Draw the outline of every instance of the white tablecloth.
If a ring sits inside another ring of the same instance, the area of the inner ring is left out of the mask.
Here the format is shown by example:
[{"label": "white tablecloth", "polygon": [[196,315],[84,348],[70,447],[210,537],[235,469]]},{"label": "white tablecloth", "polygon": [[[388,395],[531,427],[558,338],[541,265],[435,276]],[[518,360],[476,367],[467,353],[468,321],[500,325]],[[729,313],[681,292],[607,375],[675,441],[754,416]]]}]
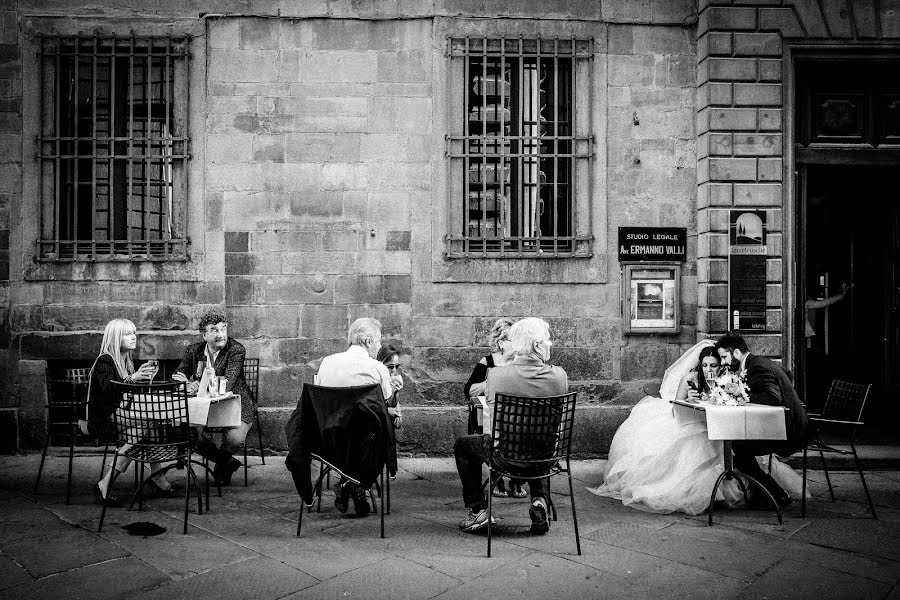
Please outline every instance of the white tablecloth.
[{"label": "white tablecloth", "polygon": [[737,406],[721,406],[703,403],[689,403],[674,401],[675,417],[680,421],[693,421],[705,418],[709,440],[786,440],[785,407],[754,404],[748,404]]}]

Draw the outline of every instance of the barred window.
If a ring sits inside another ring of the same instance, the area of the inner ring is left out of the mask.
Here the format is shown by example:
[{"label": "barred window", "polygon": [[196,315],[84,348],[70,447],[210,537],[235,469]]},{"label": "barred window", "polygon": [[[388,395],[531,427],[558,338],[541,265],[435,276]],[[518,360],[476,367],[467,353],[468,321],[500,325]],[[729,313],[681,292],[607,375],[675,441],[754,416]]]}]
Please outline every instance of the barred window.
[{"label": "barred window", "polygon": [[578,63],[587,63],[593,52],[591,39],[451,38],[449,52],[452,61],[460,61],[465,89],[450,92],[463,94],[461,135],[447,135],[451,201],[462,203],[461,221],[448,236],[450,257],[556,257],[590,255],[590,237],[576,230],[576,193],[589,194],[589,189],[575,189],[580,184],[587,185],[592,149],[592,136],[578,133],[589,130],[587,111],[576,108],[576,90],[591,89],[577,86],[576,78],[590,72]]},{"label": "barred window", "polygon": [[188,42],[187,38],[77,36],[44,36],[40,37],[41,98],[42,102],[39,147],[42,204],[38,259],[53,261],[98,260],[182,260],[186,258],[185,209],[187,182],[186,166],[189,155],[187,131],[187,72]]}]

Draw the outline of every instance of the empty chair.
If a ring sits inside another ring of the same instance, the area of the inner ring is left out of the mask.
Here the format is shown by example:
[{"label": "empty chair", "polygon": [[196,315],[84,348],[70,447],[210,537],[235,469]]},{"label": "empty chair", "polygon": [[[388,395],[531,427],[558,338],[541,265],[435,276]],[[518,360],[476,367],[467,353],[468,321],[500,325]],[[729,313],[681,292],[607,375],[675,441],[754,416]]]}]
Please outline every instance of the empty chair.
[{"label": "empty chair", "polygon": [[[148,383],[144,384],[112,382],[114,390],[123,395],[122,404],[113,412],[118,445],[112,464],[117,464],[119,456],[124,457],[140,465],[141,473],[139,486],[132,499],[132,506],[136,498],[142,507],[143,489],[154,477],[178,466],[184,466],[186,473],[184,519],[183,533],[187,533],[187,520],[191,483],[196,486],[198,498],[198,513],[202,513],[202,495],[197,477],[192,468],[191,456],[194,438],[189,422],[189,415],[186,382]],[[144,477],[144,467],[145,463],[164,463],[167,465]],[[97,532],[102,530],[108,502],[104,501]],[[113,479],[110,483],[107,499],[112,495]]]},{"label": "empty chair", "polygon": [[[820,453],[831,500],[835,500],[832,485],[825,461],[824,452],[846,455],[852,455],[857,468],[872,516],[878,519],[855,446],[855,438],[857,427],[863,425],[861,419],[867,397],[871,388],[871,384],[860,384],[834,379],[830,388],[821,414],[809,413],[810,432],[803,450],[803,487],[801,503],[801,517],[805,517],[806,503],[807,457],[810,450]],[[826,443],[821,437],[823,424],[828,426],[830,438],[840,432],[850,447],[849,451],[829,445],[841,441],[840,439]]]},{"label": "empty chair", "polygon": [[[34,493],[38,491],[49,445],[54,435],[64,435],[69,445],[68,466],[66,490],[66,505],[70,504],[74,453],[74,447],[80,438],[89,438],[97,445],[100,441],[91,436],[84,435],[78,425],[78,420],[84,418],[88,392],[90,369],[86,368],[65,369],[63,378],[47,378],[47,430],[39,468],[34,487]],[[109,444],[107,439],[104,449],[103,462],[101,466],[101,475],[104,468]]]}]

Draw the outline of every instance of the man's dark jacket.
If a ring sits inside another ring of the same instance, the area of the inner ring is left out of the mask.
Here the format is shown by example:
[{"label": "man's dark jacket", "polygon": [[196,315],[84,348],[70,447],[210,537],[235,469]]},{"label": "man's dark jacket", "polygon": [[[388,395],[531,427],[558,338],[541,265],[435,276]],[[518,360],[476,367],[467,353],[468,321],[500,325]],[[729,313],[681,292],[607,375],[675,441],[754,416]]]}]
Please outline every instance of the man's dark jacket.
[{"label": "man's dark jacket", "polygon": [[[226,390],[241,396],[241,418],[243,422],[248,423],[252,422],[254,398],[244,376],[243,368],[246,352],[242,344],[229,337],[226,344],[216,357],[213,367],[217,376],[225,376],[227,380]],[[207,360],[205,351],[206,345],[205,341],[189,345],[186,349],[182,359],[176,371],[180,372],[190,379],[200,380]]]},{"label": "man's dark jacket", "polygon": [[785,443],[772,445],[779,447],[773,451],[782,456],[787,456],[800,449],[805,438],[808,421],[807,414],[787,374],[780,365],[764,357],[750,353],[744,363],[750,401],[754,403],[776,406],[783,406],[789,409],[786,415],[786,427],[787,439]]},{"label": "man's dark jacket", "polygon": [[382,467],[387,461],[390,474],[397,473],[393,427],[379,384],[345,388],[330,388],[305,384],[297,407],[290,417],[285,429],[289,447],[286,467],[291,471],[298,493],[306,504],[312,503],[311,452],[321,456],[345,474],[358,480],[364,488],[370,487],[381,473]]}]

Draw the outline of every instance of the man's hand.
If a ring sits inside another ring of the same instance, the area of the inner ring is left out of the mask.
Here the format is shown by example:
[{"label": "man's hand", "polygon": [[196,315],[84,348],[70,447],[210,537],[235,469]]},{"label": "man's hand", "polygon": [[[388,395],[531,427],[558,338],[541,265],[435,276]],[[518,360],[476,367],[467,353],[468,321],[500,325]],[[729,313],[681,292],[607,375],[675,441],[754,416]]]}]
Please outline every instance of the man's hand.
[{"label": "man's hand", "polygon": [[476,398],[474,397],[485,395],[486,389],[486,382],[474,383],[470,388],[469,394],[470,398]]},{"label": "man's hand", "polygon": [[175,371],[172,376],[172,380],[186,383],[189,381],[187,377],[181,372],[179,371]]},{"label": "man's hand", "polygon": [[187,389],[188,393],[192,395],[197,395],[200,385],[199,381],[193,381],[187,383]]}]

